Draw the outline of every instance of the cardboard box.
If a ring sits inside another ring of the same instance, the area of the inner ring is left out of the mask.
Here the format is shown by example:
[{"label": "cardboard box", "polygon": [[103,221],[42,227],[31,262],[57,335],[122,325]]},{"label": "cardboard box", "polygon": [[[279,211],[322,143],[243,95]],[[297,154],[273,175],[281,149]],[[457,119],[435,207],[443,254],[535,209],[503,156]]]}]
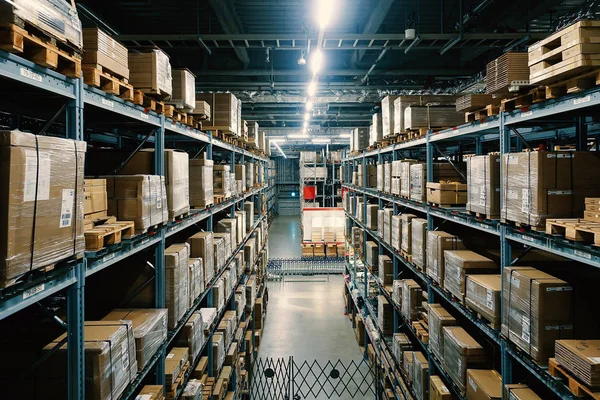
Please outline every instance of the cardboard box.
[{"label": "cardboard box", "polygon": [[531,267],[504,267],[503,272],[504,289],[503,293],[502,334],[528,354],[538,363],[545,364],[554,354],[555,340],[573,338],[573,289],[567,282]]},{"label": "cardboard box", "polygon": [[406,159],[400,162],[400,195],[405,198],[410,198],[411,194],[410,179],[410,166],[419,162],[416,160]]},{"label": "cardboard box", "polygon": [[215,195],[221,195],[227,198],[231,196],[230,169],[230,165],[213,165],[213,190]]},{"label": "cardboard box", "polygon": [[444,342],[444,355],[442,364],[449,377],[450,377],[460,390],[461,394],[465,394],[466,374],[467,369],[477,367],[484,366],[487,360],[485,353],[481,345],[466,332],[462,327],[456,326],[443,326]]},{"label": "cardboard box", "polygon": [[455,106],[415,106],[411,105],[404,110],[404,125],[405,129],[416,129],[432,127],[452,127],[464,124],[464,114],[456,112]]},{"label": "cardboard box", "polygon": [[413,386],[417,400],[429,400],[429,364],[425,355],[422,352],[418,351],[413,353]]},{"label": "cardboard box", "polygon": [[580,217],[584,211],[585,197],[597,197],[600,193],[600,155],[595,152],[557,152],[535,151],[533,152],[512,153],[504,155],[502,162],[506,182],[502,189],[503,207],[501,211],[502,219],[536,227],[545,227],[546,218]]},{"label": "cardboard box", "polygon": [[246,165],[242,164],[235,164],[235,180],[237,181],[241,181],[242,183],[242,192],[245,192],[247,188],[246,183]]},{"label": "cardboard box", "polygon": [[195,311],[186,322],[176,340],[176,346],[181,347],[189,348],[189,361],[191,365],[198,357],[204,342],[204,333],[202,315],[199,311]]},{"label": "cardboard box", "polygon": [[441,361],[443,361],[443,351],[444,347],[443,342],[444,338],[443,331],[443,326],[454,326],[458,324],[456,320],[441,304],[429,304],[428,314],[429,334],[429,341],[428,343],[430,351]]},{"label": "cardboard box", "polygon": [[0,221],[0,288],[14,283],[17,278],[30,271],[42,268],[84,251],[83,220],[84,205],[83,186],[83,173],[86,144],[82,142],[45,136],[39,136],[17,131],[0,131],[0,152],[2,163],[0,167],[2,195]]},{"label": "cardboard box", "polygon": [[449,183],[427,182],[426,186],[427,188],[427,202],[439,205],[462,205],[467,203],[467,185],[465,184],[455,182]]},{"label": "cardboard box", "polygon": [[426,265],[425,261],[426,259],[427,237],[427,219],[415,218],[411,222],[411,247],[412,263],[419,269],[424,272],[426,271]]},{"label": "cardboard box", "polygon": [[437,105],[455,105],[457,96],[449,95],[440,95],[436,96],[432,95],[428,96],[416,95],[406,95],[397,97],[394,101],[394,133],[404,133],[408,127],[405,123],[405,111],[408,106],[421,106],[426,104]]},{"label": "cardboard box", "polygon": [[196,97],[195,76],[188,68],[181,68],[179,69],[172,69],[172,95],[171,100],[167,103],[172,104],[176,107],[174,108],[183,109],[186,111],[192,111],[196,104]]},{"label": "cardboard box", "polygon": [[401,308],[402,314],[407,321],[415,321],[419,319],[419,314],[422,310],[421,306],[422,296],[422,289],[416,281],[412,279],[407,279],[403,281],[402,296],[402,301]]},{"label": "cardboard box", "polygon": [[395,277],[392,259],[389,256],[385,255],[379,255],[378,268],[378,274],[379,278],[384,285],[392,285]]},{"label": "cardboard box", "polygon": [[115,309],[102,319],[104,321],[109,321],[128,320],[132,322],[136,348],[136,357],[138,366],[138,370],[142,370],[146,364],[155,354],[167,337],[167,309]]},{"label": "cardboard box", "polygon": [[144,52],[128,53],[128,59],[130,74],[129,83],[137,89],[159,94],[164,98],[170,97],[172,93],[172,74],[170,61],[168,55],[160,49],[154,49]]},{"label": "cardboard box", "polygon": [[214,239],[213,232],[199,232],[188,238],[187,242],[190,246],[190,257],[195,258],[200,258],[202,259],[204,274],[204,282],[207,283],[211,281],[215,273],[214,254],[214,247],[213,243]]},{"label": "cardboard box", "polygon": [[466,394],[467,400],[502,400],[502,378],[500,374],[494,370],[489,370],[469,369],[467,372],[467,382],[468,382]]},{"label": "cardboard box", "polygon": [[394,330],[393,306],[388,301],[385,296],[379,294],[378,299],[378,311],[377,318],[378,324],[384,335],[392,335]]},{"label": "cardboard box", "polygon": [[377,230],[379,205],[369,204],[367,207],[366,224],[366,228],[370,229],[371,230]]},{"label": "cardboard box", "polygon": [[534,391],[527,387],[527,385],[521,384],[510,384],[505,386],[505,395],[507,399],[512,400],[542,400],[542,398],[537,395]]},{"label": "cardboard box", "polygon": [[388,95],[382,99],[381,103],[382,121],[382,131],[383,137],[387,137],[399,132],[394,132],[394,102],[399,96],[394,96]]},{"label": "cardboard box", "polygon": [[500,274],[488,274],[484,275],[467,275],[465,302],[467,306],[476,311],[489,321],[494,327],[500,327],[501,301],[500,300],[502,279]]},{"label": "cardboard box", "polygon": [[401,246],[401,250],[407,255],[411,255],[412,245],[412,228],[411,224],[413,219],[417,216],[413,214],[401,214],[402,225]]},{"label": "cardboard box", "polygon": [[[145,385],[138,394],[135,400],[162,400],[164,396],[163,395],[163,385]],[[140,396],[147,396],[140,399],[139,399]]]},{"label": "cardboard box", "polygon": [[451,400],[454,398],[450,391],[447,387],[443,382],[440,377],[436,376],[430,376],[430,400]]},{"label": "cardboard box", "polygon": [[468,250],[444,250],[445,265],[444,282],[443,287],[455,296],[463,304],[466,291],[466,276],[469,274],[481,274],[497,272],[498,268],[496,264],[491,260],[472,251]]},{"label": "cardboard box", "polygon": [[372,241],[366,242],[365,257],[365,261],[372,271],[377,271],[378,269],[379,246],[378,244]]},{"label": "cardboard box", "polygon": [[[427,168],[425,163],[416,163],[409,166],[409,177],[410,199],[419,202],[425,202],[427,199],[427,192],[426,188],[427,180]],[[459,182],[464,178],[456,171],[455,167],[459,169],[464,174],[466,167],[464,162],[455,162],[454,166],[449,163],[433,163],[433,182],[447,181],[454,182]],[[466,203],[466,198],[463,203]]]},{"label": "cardboard box", "polygon": [[84,216],[90,214],[107,212],[108,208],[108,204],[106,184],[106,179],[84,179]]},{"label": "cardboard box", "polygon": [[241,128],[241,117],[239,108],[241,108],[241,102],[232,93],[203,93],[205,94],[197,93],[195,102],[204,101],[210,106],[211,114],[207,120],[203,121],[203,130],[213,131],[218,130],[229,132],[239,137]]},{"label": "cardboard box", "polygon": [[204,208],[214,203],[213,190],[213,165],[214,161],[203,159],[191,159],[189,162],[189,201],[191,207],[195,207]]},{"label": "cardboard box", "polygon": [[568,370],[572,374],[590,387],[600,387],[600,340],[567,340],[561,339],[555,341],[556,360],[559,364]]},{"label": "cardboard box", "polygon": [[467,199],[466,210],[471,212],[478,213],[490,219],[498,219],[500,215],[500,156],[497,154],[489,154],[491,155],[475,156],[467,158],[467,190],[468,194]]},{"label": "cardboard box", "polygon": [[196,100],[195,102],[195,106],[194,108],[190,113],[196,116],[204,122],[204,121],[212,119],[211,118],[211,108],[209,104],[205,101],[201,100]]},{"label": "cardboard box", "polygon": [[442,285],[444,281],[444,271],[445,259],[444,254],[446,250],[461,250],[465,248],[462,242],[458,237],[443,231],[427,231],[427,245],[426,252],[427,256],[426,263],[426,272],[432,279]]},{"label": "cardboard box", "polygon": [[369,128],[355,128],[352,130],[351,143],[350,147],[351,151],[358,151],[363,149],[369,146],[369,142],[370,138],[369,133]]},{"label": "cardboard box", "polygon": [[85,69],[87,63],[91,67],[98,68],[107,73],[119,78],[129,79],[128,52],[127,48],[110,36],[110,35],[96,27],[92,28],[83,28],[83,45],[84,49],[82,61]]},{"label": "cardboard box", "polygon": [[165,369],[166,385],[173,385],[183,371],[185,365],[189,358],[189,349],[184,347],[173,347],[168,353],[165,358]]},{"label": "cardboard box", "polygon": [[393,215],[391,218],[391,242],[388,243],[396,250],[400,252],[402,241],[402,231],[403,233],[402,215]]},{"label": "cardboard box", "polygon": [[165,249],[165,303],[168,310],[168,328],[172,330],[176,327],[178,323],[187,311],[189,307],[189,244],[174,244]]},{"label": "cardboard box", "polygon": [[370,132],[370,145],[373,145],[375,142],[383,140],[382,114],[380,112],[373,114],[372,119],[373,125],[372,123],[372,128]]}]

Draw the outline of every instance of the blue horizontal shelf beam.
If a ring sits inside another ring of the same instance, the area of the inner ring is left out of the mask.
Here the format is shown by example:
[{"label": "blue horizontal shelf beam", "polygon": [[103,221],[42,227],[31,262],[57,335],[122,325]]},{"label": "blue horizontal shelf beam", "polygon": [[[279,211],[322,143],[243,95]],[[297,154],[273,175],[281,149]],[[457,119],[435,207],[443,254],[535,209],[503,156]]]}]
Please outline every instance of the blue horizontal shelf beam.
[{"label": "blue horizontal shelf beam", "polygon": [[94,274],[108,267],[133,255],[158,244],[161,240],[160,236],[155,237],[148,237],[139,241],[137,244],[114,251],[98,258],[87,258],[86,277]]},{"label": "blue horizontal shelf beam", "polygon": [[0,50],[0,76],[56,94],[72,99],[76,98],[76,89],[75,80],[26,60],[16,55]]},{"label": "blue horizontal shelf beam", "polygon": [[145,123],[155,126],[161,126],[160,116],[152,111],[147,111],[142,107],[100,90],[86,85],[84,89],[84,103],[111,112]]}]

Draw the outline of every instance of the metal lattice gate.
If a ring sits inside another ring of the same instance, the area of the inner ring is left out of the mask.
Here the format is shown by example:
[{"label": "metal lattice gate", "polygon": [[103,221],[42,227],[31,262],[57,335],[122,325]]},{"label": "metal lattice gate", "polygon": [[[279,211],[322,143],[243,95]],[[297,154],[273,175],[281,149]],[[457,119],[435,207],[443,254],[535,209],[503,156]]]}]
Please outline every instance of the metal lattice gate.
[{"label": "metal lattice gate", "polygon": [[296,276],[325,276],[331,274],[341,274],[344,270],[344,258],[307,257],[300,258],[269,258],[267,267],[269,280],[283,280],[287,277]]},{"label": "metal lattice gate", "polygon": [[257,359],[253,366],[249,395],[249,400],[312,400],[337,399],[341,400],[350,399],[374,399],[379,391],[377,387],[379,380],[377,369],[372,367],[367,360],[344,362],[340,360],[321,362],[315,360],[298,362],[292,357],[286,358],[273,358]]}]

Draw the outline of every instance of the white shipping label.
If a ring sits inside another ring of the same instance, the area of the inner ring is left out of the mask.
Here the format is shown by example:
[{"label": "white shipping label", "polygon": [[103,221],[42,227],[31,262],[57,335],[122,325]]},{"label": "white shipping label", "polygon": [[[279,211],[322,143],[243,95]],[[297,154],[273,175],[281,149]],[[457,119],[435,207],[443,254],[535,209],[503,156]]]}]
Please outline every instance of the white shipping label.
[{"label": "white shipping label", "polygon": [[70,227],[73,217],[73,208],[74,194],[74,190],[70,189],[63,189],[62,194],[61,210],[59,228]]},{"label": "white shipping label", "polygon": [[530,210],[530,193],[529,189],[522,189],[522,204],[521,211],[527,214]]},{"label": "white shipping label", "polygon": [[493,293],[491,290],[487,289],[486,292],[486,305],[488,309],[493,310],[494,310],[494,302]]},{"label": "white shipping label", "polygon": [[440,392],[443,393],[450,393],[448,388],[444,385],[440,388]]},{"label": "white shipping label", "polygon": [[166,359],[170,359],[174,358],[174,353],[169,353],[166,357]]},{"label": "white shipping label", "polygon": [[530,320],[527,316],[523,315],[522,316],[522,340],[529,344],[530,342],[530,328],[531,330],[530,324]]},{"label": "white shipping label", "polygon": [[137,395],[135,399],[136,400],[152,400],[152,395],[146,394],[142,395]]},{"label": "white shipping label", "polygon": [[[25,165],[24,188],[23,201],[36,201],[36,188],[37,190],[37,200],[40,201],[49,199],[50,186],[50,175],[51,169],[50,154],[46,152],[39,152],[39,158],[37,152],[34,150],[25,150]],[[38,166],[38,160],[39,162],[39,169]]]},{"label": "white shipping label", "polygon": [[477,386],[471,377],[469,377],[468,380],[469,384],[475,393],[476,391],[477,393]]},{"label": "white shipping label", "polygon": [[485,206],[486,204],[486,192],[485,188],[480,188],[479,199],[479,205],[481,206]]},{"label": "white shipping label", "polygon": [[129,358],[128,348],[127,341],[126,341],[122,343],[121,344],[121,349],[123,364],[123,369],[126,370],[128,369],[130,365]]},{"label": "white shipping label", "polygon": [[519,195],[517,190],[507,190],[507,195],[506,193],[507,199],[511,200],[515,200],[519,198]]},{"label": "white shipping label", "polygon": [[507,161],[507,164],[518,164],[518,157],[509,154],[505,156]]},{"label": "white shipping label", "polygon": [[457,364],[458,368],[457,369],[459,377],[460,375],[461,377],[463,372],[462,369],[462,358],[458,358],[458,362]]},{"label": "white shipping label", "polygon": [[520,280],[517,278],[513,276],[511,276],[511,285],[518,289],[520,288]]}]

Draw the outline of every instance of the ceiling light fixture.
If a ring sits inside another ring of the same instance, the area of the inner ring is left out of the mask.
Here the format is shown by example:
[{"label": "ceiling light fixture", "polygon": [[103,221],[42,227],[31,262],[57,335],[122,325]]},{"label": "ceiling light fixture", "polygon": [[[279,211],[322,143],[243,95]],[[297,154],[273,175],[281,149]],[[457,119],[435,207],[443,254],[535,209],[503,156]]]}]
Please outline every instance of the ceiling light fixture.
[{"label": "ceiling light fixture", "polygon": [[316,138],[312,140],[312,143],[317,144],[326,144],[331,142],[331,140],[326,138]]},{"label": "ceiling light fixture", "polygon": [[300,134],[292,134],[288,135],[288,138],[291,139],[306,139],[310,137],[308,134],[304,133]]},{"label": "ceiling light fixture", "polygon": [[320,25],[321,29],[325,29],[330,22],[334,12],[336,0],[320,0],[316,2],[317,6],[317,13],[318,21]]},{"label": "ceiling light fixture", "polygon": [[318,51],[314,52],[311,58],[311,64],[310,66],[313,73],[315,76],[321,70],[323,62],[323,55],[321,51],[317,50]]},{"label": "ceiling light fixture", "polygon": [[305,53],[302,49],[300,58],[297,60],[297,64],[302,66],[305,65],[306,65]]},{"label": "ceiling light fixture", "polygon": [[285,143],[286,141],[286,139],[284,138],[269,138],[271,143]]},{"label": "ceiling light fixture", "polygon": [[315,96],[317,87],[316,88],[316,83],[315,81],[311,81],[309,84],[307,92],[308,92],[309,97]]},{"label": "ceiling light fixture", "polygon": [[314,105],[313,101],[312,100],[308,100],[306,103],[306,110],[308,111],[312,110],[312,109]]},{"label": "ceiling light fixture", "polygon": [[304,118],[305,121],[308,121],[310,117],[310,115],[307,111],[307,113],[305,113]]}]

